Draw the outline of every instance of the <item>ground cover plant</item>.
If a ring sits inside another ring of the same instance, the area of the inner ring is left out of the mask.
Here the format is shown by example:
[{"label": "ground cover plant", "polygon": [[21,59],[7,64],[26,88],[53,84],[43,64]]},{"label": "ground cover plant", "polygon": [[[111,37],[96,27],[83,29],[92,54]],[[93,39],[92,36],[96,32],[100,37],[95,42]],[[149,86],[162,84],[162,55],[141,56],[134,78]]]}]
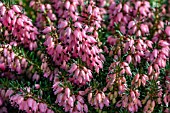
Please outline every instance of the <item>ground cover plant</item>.
[{"label": "ground cover plant", "polygon": [[170,113],[170,6],[170,0],[0,0],[0,113],[62,113],[66,112],[73,113],[139,113]]}]

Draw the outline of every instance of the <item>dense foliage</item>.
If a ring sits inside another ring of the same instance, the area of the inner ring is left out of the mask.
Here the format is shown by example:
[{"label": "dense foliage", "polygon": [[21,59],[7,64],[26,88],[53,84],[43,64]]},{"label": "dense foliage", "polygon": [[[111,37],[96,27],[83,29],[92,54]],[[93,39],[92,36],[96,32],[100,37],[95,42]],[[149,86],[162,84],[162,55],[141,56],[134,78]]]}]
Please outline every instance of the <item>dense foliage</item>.
[{"label": "dense foliage", "polygon": [[17,112],[38,113],[61,113],[65,112],[76,113],[126,113],[130,112],[157,113],[170,113],[170,6],[170,0],[88,0],[1,0],[0,3],[0,113],[13,113]]}]

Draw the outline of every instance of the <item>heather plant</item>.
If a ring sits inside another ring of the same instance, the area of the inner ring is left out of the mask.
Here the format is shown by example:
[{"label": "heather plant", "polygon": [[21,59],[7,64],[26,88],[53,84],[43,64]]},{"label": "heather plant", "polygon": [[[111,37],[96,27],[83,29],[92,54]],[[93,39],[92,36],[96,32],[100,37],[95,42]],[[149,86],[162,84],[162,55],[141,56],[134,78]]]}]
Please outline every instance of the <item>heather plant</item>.
[{"label": "heather plant", "polygon": [[73,113],[92,113],[133,113],[137,112],[150,113],[170,113],[170,7],[170,0],[47,0],[1,0],[0,3],[0,113],[13,113],[17,112],[30,113],[62,113],[66,112]]}]

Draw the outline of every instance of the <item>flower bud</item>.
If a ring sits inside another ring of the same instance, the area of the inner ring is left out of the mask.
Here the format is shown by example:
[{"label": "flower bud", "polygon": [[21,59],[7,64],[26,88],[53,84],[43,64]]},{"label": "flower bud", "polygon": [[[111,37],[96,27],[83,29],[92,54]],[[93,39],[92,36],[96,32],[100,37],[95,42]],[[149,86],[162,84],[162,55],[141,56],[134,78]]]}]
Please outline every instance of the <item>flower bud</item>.
[{"label": "flower bud", "polygon": [[167,26],[165,30],[165,33],[168,35],[166,36],[170,36],[170,26]]},{"label": "flower bud", "polygon": [[151,65],[148,67],[148,75],[151,75],[153,69]]},{"label": "flower bud", "polygon": [[92,93],[89,93],[88,96],[88,102],[90,103],[92,99]]},{"label": "flower bud", "polygon": [[70,90],[71,89],[67,88],[65,90],[65,94],[69,99],[70,95]]},{"label": "flower bud", "polygon": [[50,27],[46,27],[42,32],[45,34],[49,33],[50,31],[51,33],[51,27],[49,26]]}]

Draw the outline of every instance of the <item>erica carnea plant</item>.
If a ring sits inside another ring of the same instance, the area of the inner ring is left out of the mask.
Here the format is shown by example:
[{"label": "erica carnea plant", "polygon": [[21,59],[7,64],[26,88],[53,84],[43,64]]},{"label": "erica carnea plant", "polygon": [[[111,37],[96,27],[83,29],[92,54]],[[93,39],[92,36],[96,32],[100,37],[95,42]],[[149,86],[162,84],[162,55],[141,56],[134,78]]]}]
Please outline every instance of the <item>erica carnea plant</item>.
[{"label": "erica carnea plant", "polygon": [[65,112],[74,113],[123,113],[128,112],[132,113],[136,112],[153,113],[170,113],[170,13],[170,0],[47,0],[1,0],[0,3],[0,113],[13,113],[17,112],[36,113],[61,113]]}]

